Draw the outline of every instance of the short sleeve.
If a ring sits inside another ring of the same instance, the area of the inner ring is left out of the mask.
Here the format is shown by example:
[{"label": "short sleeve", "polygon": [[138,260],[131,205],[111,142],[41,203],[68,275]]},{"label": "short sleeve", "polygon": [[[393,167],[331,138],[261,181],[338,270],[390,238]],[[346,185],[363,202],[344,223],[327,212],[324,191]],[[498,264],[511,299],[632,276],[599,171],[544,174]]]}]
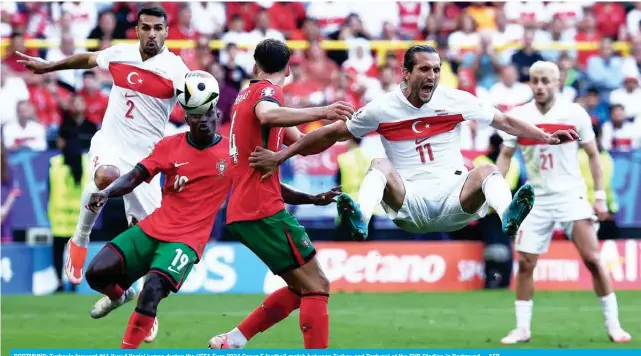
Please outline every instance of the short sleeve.
[{"label": "short sleeve", "polygon": [[489,127],[498,111],[489,101],[483,101],[470,93],[459,91],[461,94],[461,113],[465,121],[475,121],[482,125]]},{"label": "short sleeve", "polygon": [[262,101],[268,101],[273,102],[279,105],[279,106],[283,106],[284,100],[284,95],[282,90],[279,86],[275,86],[270,84],[271,85],[266,85],[261,88],[256,94],[255,99],[255,106]]},{"label": "short sleeve", "polygon": [[144,159],[136,165],[136,168],[142,170],[146,176],[144,181],[148,183],[159,173],[168,170],[171,166],[171,161],[170,163],[168,154],[170,151],[169,144],[170,140],[166,138],[158,142],[150,154]]},{"label": "short sleeve", "polygon": [[123,43],[109,47],[99,52],[96,61],[101,70],[109,70],[109,64],[120,56],[121,53],[126,50],[127,45]]},{"label": "short sleeve", "polygon": [[577,104],[572,104],[576,115],[577,121],[576,130],[581,140],[581,143],[585,143],[590,142],[596,138],[593,127],[591,118],[584,108]]},{"label": "short sleeve", "polygon": [[369,133],[377,130],[379,126],[380,120],[377,116],[374,104],[376,102],[371,102],[365,106],[355,112],[352,116],[346,123],[346,125],[350,133],[355,137],[359,138]]}]

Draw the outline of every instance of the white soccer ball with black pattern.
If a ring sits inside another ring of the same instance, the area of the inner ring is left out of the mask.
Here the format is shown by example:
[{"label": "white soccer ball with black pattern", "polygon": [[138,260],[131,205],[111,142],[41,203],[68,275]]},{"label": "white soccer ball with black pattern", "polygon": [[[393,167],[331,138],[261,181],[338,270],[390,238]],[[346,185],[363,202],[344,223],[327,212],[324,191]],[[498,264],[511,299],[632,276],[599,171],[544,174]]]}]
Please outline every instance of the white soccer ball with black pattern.
[{"label": "white soccer ball with black pattern", "polygon": [[220,92],[218,83],[212,74],[201,70],[189,71],[185,76],[184,84],[177,91],[177,98],[179,103],[187,113],[198,114],[206,114],[211,108],[217,104]]}]

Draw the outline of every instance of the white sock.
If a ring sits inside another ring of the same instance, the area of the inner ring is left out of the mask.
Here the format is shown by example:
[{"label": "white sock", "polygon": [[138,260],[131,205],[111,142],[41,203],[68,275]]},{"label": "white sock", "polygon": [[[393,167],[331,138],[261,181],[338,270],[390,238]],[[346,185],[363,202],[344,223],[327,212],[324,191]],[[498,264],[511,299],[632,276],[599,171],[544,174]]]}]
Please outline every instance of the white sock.
[{"label": "white sock", "polygon": [[497,213],[501,220],[503,219],[503,215],[512,200],[512,195],[509,186],[499,172],[493,172],[487,177],[485,179],[482,184],[482,190],[488,203]]},{"label": "white sock", "polygon": [[90,201],[91,194],[100,191],[92,180],[90,183],[85,186],[81,196],[81,206],[76,231],[72,239],[73,243],[81,247],[87,247],[89,242],[89,237],[97,217],[102,208],[99,208],[98,212],[94,213],[85,207]]},{"label": "white sock", "polygon": [[531,327],[531,323],[533,307],[533,301],[531,300],[527,301],[517,300],[515,302],[516,318],[517,324],[517,328],[529,331]]},{"label": "white sock", "polygon": [[368,222],[376,209],[382,201],[384,192],[387,182],[386,176],[379,170],[375,168],[373,168],[368,171],[361,184],[359,190],[358,202],[362,213],[366,222]]},{"label": "white sock", "polygon": [[228,341],[230,347],[235,348],[243,348],[245,344],[246,344],[248,340],[246,338],[238,328],[233,329],[227,333]]},{"label": "white sock", "polygon": [[600,298],[599,299],[604,315],[607,329],[614,328],[612,329],[621,328],[618,314],[618,305],[616,296],[614,292],[613,292],[608,295]]}]

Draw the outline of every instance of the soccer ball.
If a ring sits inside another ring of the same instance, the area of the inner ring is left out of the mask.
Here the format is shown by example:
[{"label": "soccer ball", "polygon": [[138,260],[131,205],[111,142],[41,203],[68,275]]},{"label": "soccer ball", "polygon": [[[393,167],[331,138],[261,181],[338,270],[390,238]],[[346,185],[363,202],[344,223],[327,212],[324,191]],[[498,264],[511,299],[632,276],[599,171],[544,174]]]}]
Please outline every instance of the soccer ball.
[{"label": "soccer ball", "polygon": [[218,83],[214,76],[207,72],[199,70],[188,72],[185,76],[184,84],[177,91],[177,98],[179,103],[187,113],[196,114],[206,114],[211,108],[217,104],[220,92]]}]

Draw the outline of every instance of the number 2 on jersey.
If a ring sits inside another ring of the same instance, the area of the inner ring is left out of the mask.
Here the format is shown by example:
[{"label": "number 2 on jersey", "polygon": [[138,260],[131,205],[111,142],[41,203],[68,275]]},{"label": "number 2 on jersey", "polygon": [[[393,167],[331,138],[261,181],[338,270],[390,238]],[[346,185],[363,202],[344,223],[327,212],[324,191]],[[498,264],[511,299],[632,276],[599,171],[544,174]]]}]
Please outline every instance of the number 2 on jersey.
[{"label": "number 2 on jersey", "polygon": [[541,170],[543,171],[550,170],[554,168],[554,165],[552,153],[544,153],[540,155],[541,163]]},{"label": "number 2 on jersey", "polygon": [[132,100],[128,100],[127,99],[126,104],[128,108],[125,115],[125,118],[130,119],[134,119],[132,112],[134,110],[135,106],[133,101]]},{"label": "number 2 on jersey", "polygon": [[[426,163],[426,157],[430,162],[435,160],[434,159],[431,146],[429,143],[425,143],[427,144],[420,145],[416,147],[416,150],[419,154],[421,161],[422,165]],[[427,158],[426,156],[427,153]]]}]

